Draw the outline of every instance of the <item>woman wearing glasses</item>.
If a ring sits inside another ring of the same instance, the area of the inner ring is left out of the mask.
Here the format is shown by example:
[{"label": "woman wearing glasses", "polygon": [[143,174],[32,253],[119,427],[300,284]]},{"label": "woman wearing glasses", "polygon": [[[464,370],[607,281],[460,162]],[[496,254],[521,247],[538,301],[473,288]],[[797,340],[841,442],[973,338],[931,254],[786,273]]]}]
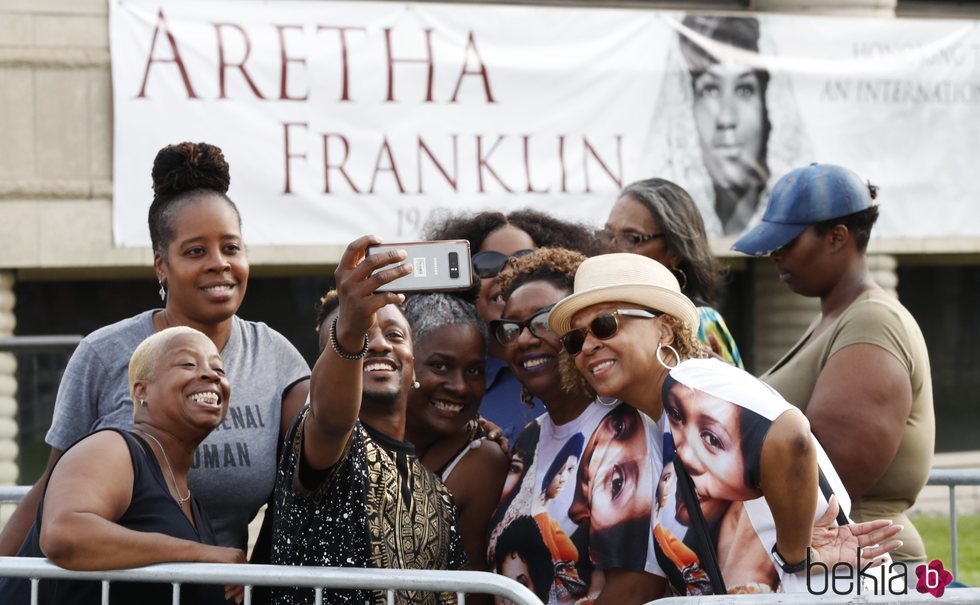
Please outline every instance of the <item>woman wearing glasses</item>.
[{"label": "woman wearing glasses", "polygon": [[[659,467],[672,461],[679,474],[674,506],[661,507],[657,523],[696,553],[697,575],[690,568],[676,569],[665,555],[659,559],[673,590],[680,594],[806,590],[807,564],[814,561],[830,566],[841,561],[860,567],[901,545],[896,540],[875,546],[901,530],[886,520],[850,525],[833,500],[835,493],[846,511],[850,502],[836,473],[813,436],[803,414],[749,374],[715,359],[702,359],[702,347],[694,336],[699,312],[682,292],[674,275],[660,263],[636,254],[608,254],[584,261],[576,273],[574,293],[555,305],[548,321],[581,375],[599,395],[627,401],[670,432],[662,451],[650,453],[657,466],[651,478],[661,475]],[[704,573],[711,582],[693,581]],[[665,552],[668,545],[655,543],[658,550]]]},{"label": "woman wearing glasses", "polygon": [[[651,535],[650,525],[654,490],[654,452],[659,452],[662,431],[650,420],[629,406],[597,400],[582,377],[572,369],[563,380],[560,359],[564,356],[558,336],[548,328],[548,314],[555,303],[571,293],[575,272],[586,256],[569,250],[542,248],[511,262],[511,270],[500,278],[505,305],[501,319],[491,322],[491,335],[504,350],[511,370],[529,392],[544,402],[547,412],[530,423],[515,441],[523,452],[519,472],[506,488],[492,522],[488,552],[490,560],[501,560],[497,542],[517,532],[522,543],[530,544],[544,541],[548,549],[536,551],[535,560],[523,562],[530,568],[547,567],[552,570],[547,602],[568,603],[590,598],[623,599],[629,603],[645,602],[663,594],[656,591],[658,579],[650,573],[658,568],[650,541],[641,537]],[[534,525],[521,521],[532,517]]]},{"label": "woman wearing glasses", "polygon": [[[583,226],[562,221],[545,214],[531,210],[522,210],[505,214],[498,212],[486,212],[449,217],[440,223],[428,225],[424,232],[428,239],[464,239],[469,241],[473,257],[474,272],[480,277],[480,292],[476,302],[477,309],[484,321],[488,323],[500,317],[503,306],[500,287],[496,278],[512,258],[517,258],[539,247],[559,247],[582,251],[587,254],[598,252],[590,231]],[[501,428],[510,442],[529,421],[544,412],[544,407],[523,389],[509,369],[501,346],[492,338],[488,348],[485,397],[480,409],[481,415]]]},{"label": "woman wearing glasses", "polygon": [[632,183],[624,189],[611,211],[600,237],[608,246],[610,251],[640,254],[657,261],[672,271],[680,284],[682,292],[695,303],[700,317],[698,337],[712,353],[738,367],[744,367],[738,348],[722,316],[715,308],[717,304],[716,296],[722,272],[718,262],[711,253],[702,217],[690,195],[682,187],[663,179],[653,178]]}]

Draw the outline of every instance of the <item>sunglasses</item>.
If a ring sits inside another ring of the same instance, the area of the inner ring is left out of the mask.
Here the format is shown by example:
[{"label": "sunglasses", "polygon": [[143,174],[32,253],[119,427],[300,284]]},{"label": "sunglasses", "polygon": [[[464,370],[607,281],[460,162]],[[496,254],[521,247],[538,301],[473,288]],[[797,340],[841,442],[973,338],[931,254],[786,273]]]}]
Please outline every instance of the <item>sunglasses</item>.
[{"label": "sunglasses", "polygon": [[551,333],[548,322],[550,312],[554,305],[552,304],[537,311],[527,319],[523,321],[504,319],[492,320],[489,325],[491,333],[499,344],[506,346],[516,340],[526,327],[534,337],[541,338],[546,334]]},{"label": "sunglasses", "polygon": [[650,319],[658,317],[661,313],[646,310],[634,309],[622,309],[598,315],[594,318],[587,327],[572,330],[561,337],[562,346],[570,356],[576,356],[581,352],[588,334],[590,333],[600,340],[606,340],[615,336],[619,329],[619,316]]},{"label": "sunglasses", "polygon": [[506,255],[502,253],[494,251],[483,251],[472,256],[472,263],[474,272],[481,278],[491,278],[496,277],[511,258],[519,258],[532,252],[534,250],[528,249],[517,250],[513,255]]}]

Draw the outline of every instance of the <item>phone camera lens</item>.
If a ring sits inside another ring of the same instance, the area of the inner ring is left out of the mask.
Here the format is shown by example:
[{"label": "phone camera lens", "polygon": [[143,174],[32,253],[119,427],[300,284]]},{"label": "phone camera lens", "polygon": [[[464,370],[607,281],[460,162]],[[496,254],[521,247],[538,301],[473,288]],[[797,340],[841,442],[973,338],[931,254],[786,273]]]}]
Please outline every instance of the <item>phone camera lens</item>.
[{"label": "phone camera lens", "polygon": [[449,270],[450,278],[455,279],[459,278],[459,257],[457,252],[449,252]]}]

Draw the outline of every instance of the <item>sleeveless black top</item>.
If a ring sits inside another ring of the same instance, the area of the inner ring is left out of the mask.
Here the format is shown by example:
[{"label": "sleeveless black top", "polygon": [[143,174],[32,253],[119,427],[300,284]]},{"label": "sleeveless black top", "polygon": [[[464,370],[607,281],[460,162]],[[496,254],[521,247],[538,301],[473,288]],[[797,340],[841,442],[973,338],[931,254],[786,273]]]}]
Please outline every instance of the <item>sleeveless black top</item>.
[{"label": "sleeveless black top", "polygon": [[[115,429],[102,429],[115,431],[124,437],[129,448],[133,466],[134,478],[131,503],[117,524],[135,531],[158,533],[211,545],[216,545],[214,533],[206,514],[195,499],[191,499],[193,516],[197,523],[196,529],[184,514],[170,493],[160,467],[147,442],[136,434]],[[62,580],[40,580],[38,604],[43,605],[98,605],[101,601],[101,583],[96,581]],[[172,588],[171,584],[124,582],[111,582],[110,587],[110,603],[137,603],[141,605],[169,605],[172,601]],[[188,584],[181,584],[181,603],[206,605],[232,603],[224,599],[223,586]],[[4,578],[0,580],[0,603],[7,605],[28,605],[30,601],[30,583],[28,579]],[[44,557],[39,544],[44,498],[42,494],[35,522],[16,556],[23,557]]]}]

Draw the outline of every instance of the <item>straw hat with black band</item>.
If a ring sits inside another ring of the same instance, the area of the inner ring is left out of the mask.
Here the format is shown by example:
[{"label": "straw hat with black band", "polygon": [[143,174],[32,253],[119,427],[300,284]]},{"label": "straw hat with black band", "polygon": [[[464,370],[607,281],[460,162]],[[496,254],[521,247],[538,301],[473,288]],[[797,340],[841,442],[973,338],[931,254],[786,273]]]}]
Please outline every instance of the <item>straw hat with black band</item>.
[{"label": "straw hat with black band", "polygon": [[573,293],[557,303],[550,313],[549,324],[552,331],[559,335],[564,335],[572,329],[571,322],[576,313],[594,305],[609,302],[631,303],[670,315],[681,321],[696,334],[699,327],[699,314],[691,300],[682,294],[677,280],[670,270],[657,261],[641,255],[626,253],[614,253],[589,258],[582,263],[576,273]]}]

